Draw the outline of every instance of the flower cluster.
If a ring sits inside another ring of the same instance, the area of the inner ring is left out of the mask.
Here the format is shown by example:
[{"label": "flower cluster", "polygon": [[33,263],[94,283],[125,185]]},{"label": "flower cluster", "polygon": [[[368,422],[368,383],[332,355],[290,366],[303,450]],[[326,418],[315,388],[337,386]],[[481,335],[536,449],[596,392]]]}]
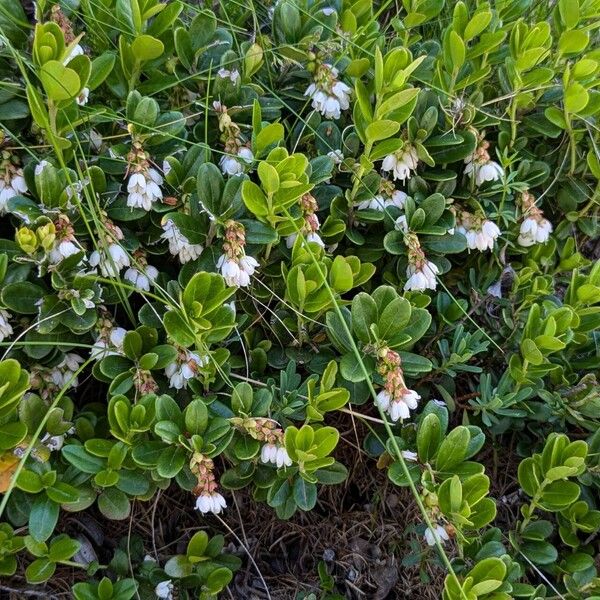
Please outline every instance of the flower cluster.
[{"label": "flower cluster", "polygon": [[228,285],[234,287],[247,287],[250,283],[250,278],[254,273],[259,264],[252,256],[246,255],[244,249],[245,243],[245,229],[243,225],[232,220],[225,222],[225,228],[223,248],[224,253],[219,258],[216,265]]},{"label": "flower cluster", "polygon": [[202,357],[198,354],[181,348],[176,360],[168,365],[165,370],[165,374],[169,379],[169,386],[174,389],[180,390],[186,387],[189,380],[194,378],[200,368],[208,364],[208,357]]},{"label": "flower cluster", "polygon": [[526,247],[547,242],[553,229],[552,224],[547,219],[543,217],[543,211],[536,205],[534,196],[528,192],[521,193],[521,206],[523,217],[520,227],[518,241],[519,245]]},{"label": "flower cluster", "polygon": [[309,85],[304,94],[312,100],[312,107],[319,112],[326,118],[331,119],[339,119],[341,116],[341,111],[349,109],[350,104],[351,88],[339,79],[339,73],[337,69],[331,65],[326,63],[320,63],[315,68],[313,82]]},{"label": "flower cluster", "polygon": [[106,219],[104,222],[104,236],[99,236],[99,240],[104,243],[99,249],[92,252],[89,258],[89,263],[91,267],[98,267],[102,276],[107,277],[117,278],[122,269],[130,266],[130,257],[119,242],[124,238],[122,230],[110,220]]},{"label": "flower cluster", "polygon": [[213,106],[218,115],[221,138],[224,144],[224,152],[219,162],[223,174],[233,176],[241,174],[252,164],[254,157],[251,149],[242,136],[240,127],[233,121],[228,112],[227,107],[216,101]]},{"label": "flower cluster", "polygon": [[356,208],[359,210],[374,210],[384,212],[391,207],[395,207],[399,209],[403,209],[407,198],[407,194],[401,190],[397,190],[392,182],[383,178],[380,185],[379,194],[370,199],[359,202]]},{"label": "flower cluster", "polygon": [[418,405],[418,401],[421,397],[416,391],[408,389],[405,382],[399,354],[393,350],[384,347],[379,353],[379,360],[378,371],[384,379],[384,389],[377,394],[376,403],[380,409],[388,413],[393,422],[410,417],[410,411],[416,409]]},{"label": "flower cluster", "polygon": [[[308,193],[302,196],[298,201],[303,217],[303,224],[301,228],[301,234],[303,234],[308,242],[315,243],[323,248],[325,245],[318,233],[320,227],[320,223],[317,215],[318,205],[316,200],[312,194]],[[286,237],[286,247],[292,248],[297,238],[298,234],[294,232],[290,235]]]},{"label": "flower cluster", "polygon": [[208,513],[219,514],[227,505],[224,497],[217,491],[218,487],[214,473],[214,463],[211,459],[199,453],[194,453],[190,461],[189,466],[190,470],[197,480],[197,484],[193,490],[196,499],[195,508],[204,514]]},{"label": "flower cluster", "polygon": [[261,462],[267,464],[271,463],[279,468],[284,467],[288,467],[292,465],[292,461],[284,445],[284,431],[276,421],[269,418],[259,417],[255,418],[251,417],[246,418],[234,417],[231,421],[234,426],[240,431],[263,443],[261,450],[260,458]]},{"label": "flower cluster", "polygon": [[182,264],[195,260],[200,256],[203,250],[203,246],[199,244],[191,243],[185,235],[183,235],[173,220],[166,216],[163,220],[162,226],[163,232],[160,237],[168,242],[169,251],[173,256],[177,256]]},{"label": "flower cluster", "polygon": [[17,159],[13,154],[7,151],[3,150],[1,154],[0,167],[0,215],[6,214],[7,201],[18,195],[25,194],[28,190],[26,182],[24,178],[22,169],[18,166]]},{"label": "flower cluster", "polygon": [[394,180],[399,180],[403,182],[411,178],[412,172],[418,168],[419,159],[416,148],[411,144],[407,142],[398,150],[388,155],[383,159],[382,166],[382,171],[387,172],[391,172]]},{"label": "flower cluster", "polygon": [[32,367],[31,372],[30,387],[38,392],[42,398],[48,398],[52,396],[62,389],[75,388],[79,385],[77,374],[81,366],[85,361],[83,357],[73,352],[70,352],[63,355],[62,359],[59,363],[52,367],[45,367],[40,365]]},{"label": "flower cluster", "polygon": [[118,355],[123,353],[123,344],[125,336],[127,332],[123,327],[115,327],[109,318],[98,319],[97,326],[99,330],[99,334],[94,343],[91,350],[91,358],[97,360],[112,355]]},{"label": "flower cluster", "polygon": [[160,187],[163,183],[163,178],[156,168],[150,166],[148,154],[144,151],[139,141],[134,141],[132,148],[128,156],[128,167],[129,176],[127,184],[127,206],[134,208],[141,208],[146,211],[152,210],[154,204],[163,198],[162,191]]},{"label": "flower cluster", "polygon": [[436,264],[426,258],[425,254],[421,248],[418,238],[414,233],[405,233],[405,243],[408,249],[408,264],[406,272],[407,278],[404,288],[405,290],[422,291],[429,289],[435,291],[437,284],[436,276],[440,273]]},{"label": "flower cluster", "polygon": [[488,150],[490,143],[483,139],[479,143],[474,153],[470,156],[464,159],[465,167],[464,171],[467,176],[474,180],[476,185],[480,186],[486,182],[495,181],[501,179],[504,175],[504,170],[499,164],[491,159]]},{"label": "flower cluster", "polygon": [[53,225],[55,237],[55,243],[49,254],[50,261],[54,264],[57,264],[63,260],[82,251],[82,248],[78,245],[73,227],[68,216],[61,213],[54,222]]},{"label": "flower cluster", "polygon": [[482,215],[475,215],[467,211],[461,211],[457,218],[457,222],[456,231],[464,235],[467,241],[467,245],[470,250],[478,250],[482,252],[486,250],[493,250],[496,239],[501,235],[500,230],[496,224]]},{"label": "flower cluster", "polygon": [[157,268],[151,265],[148,265],[144,251],[137,250],[133,256],[135,266],[132,266],[127,269],[124,274],[124,279],[128,281],[139,291],[149,291],[157,278],[159,273]]},{"label": "flower cluster", "polygon": [[442,544],[450,539],[454,534],[454,529],[451,524],[443,522],[443,516],[439,508],[439,502],[437,494],[425,489],[423,492],[424,498],[423,498],[432,526],[426,528],[424,535],[424,539],[429,546],[434,546],[438,543]]},{"label": "flower cluster", "polygon": [[0,308],[0,342],[4,341],[7,338],[11,337],[13,333],[13,329],[10,323],[11,314],[8,311]]}]

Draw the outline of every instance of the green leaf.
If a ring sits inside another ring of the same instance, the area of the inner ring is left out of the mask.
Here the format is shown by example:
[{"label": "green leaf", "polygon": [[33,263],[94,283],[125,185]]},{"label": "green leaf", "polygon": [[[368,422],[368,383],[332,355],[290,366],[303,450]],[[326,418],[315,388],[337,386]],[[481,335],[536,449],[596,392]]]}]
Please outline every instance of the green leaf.
[{"label": "green leaf", "polygon": [[383,140],[393,136],[400,130],[400,124],[391,120],[380,120],[369,124],[366,128],[366,141],[372,144],[377,141]]},{"label": "green leaf", "polygon": [[580,494],[580,488],[577,483],[569,481],[554,481],[545,487],[541,496],[540,505],[544,510],[553,511],[561,510],[567,507],[577,500]]},{"label": "green leaf", "polygon": [[554,564],[558,557],[558,553],[555,547],[547,541],[527,541],[521,545],[520,550],[525,556],[535,564],[540,565],[545,565]]},{"label": "green leaf", "polygon": [[104,461],[100,458],[93,456],[82,447],[72,444],[62,447],[62,453],[68,462],[78,469],[86,473],[95,474],[104,468]]},{"label": "green leaf", "polygon": [[143,62],[153,60],[161,56],[164,51],[164,46],[161,41],[149,35],[144,34],[135,38],[131,46],[131,50],[136,60]]},{"label": "green leaf", "polygon": [[157,471],[160,476],[169,479],[175,477],[182,469],[185,463],[186,457],[186,453],[184,449],[178,446],[170,446],[161,453],[157,463]]},{"label": "green leaf", "polygon": [[439,447],[436,458],[436,470],[441,471],[446,471],[458,465],[465,459],[470,439],[470,433],[466,426],[458,426],[448,434]]},{"label": "green leaf", "polygon": [[11,310],[19,314],[38,314],[38,303],[42,298],[44,293],[43,288],[33,283],[26,281],[7,284],[3,287],[1,294],[1,298],[4,305]]},{"label": "green leaf", "polygon": [[206,583],[208,590],[213,594],[217,594],[227,587],[227,585],[231,582],[233,575],[232,571],[225,567],[221,567],[214,570],[209,574]]},{"label": "green leaf", "polygon": [[427,462],[431,460],[436,453],[442,440],[442,429],[440,421],[436,414],[430,412],[422,421],[419,426],[417,433],[417,450],[419,458],[422,462]]},{"label": "green leaf", "polygon": [[167,561],[164,567],[165,573],[170,577],[179,578],[186,577],[192,574],[193,570],[193,565],[186,556],[180,555],[176,555]]},{"label": "green leaf", "polygon": [[105,52],[100,55],[91,62],[91,69],[90,76],[87,82],[87,86],[90,91],[93,91],[101,85],[113,70],[116,58],[115,54],[111,52]]},{"label": "green leaf", "polygon": [[29,533],[35,541],[46,541],[52,534],[57,524],[59,513],[59,505],[51,500],[44,494],[36,498],[31,507],[29,518]]},{"label": "green leaf", "polygon": [[263,189],[269,194],[274,194],[280,187],[279,175],[276,169],[266,161],[261,161],[258,166],[257,170]]},{"label": "green leaf", "polygon": [[589,40],[589,36],[588,32],[581,30],[573,30],[571,31],[566,31],[562,33],[559,40],[558,47],[560,54],[577,54],[583,51],[587,47]]},{"label": "green leaf", "polygon": [[208,422],[208,411],[203,399],[197,398],[190,403],[186,408],[184,415],[186,429],[188,433],[202,435],[206,429]]},{"label": "green leaf", "polygon": [[462,66],[464,64],[466,51],[464,42],[461,38],[455,31],[451,30],[449,35],[450,55],[454,71],[458,71]]},{"label": "green leaf", "polygon": [[25,424],[20,422],[13,422],[0,425],[0,450],[8,450],[14,448],[20,444],[27,435],[27,428]]},{"label": "green leaf", "polygon": [[50,561],[46,558],[38,558],[27,567],[25,571],[25,575],[28,583],[32,583],[34,584],[41,583],[50,579],[56,570],[56,563]]},{"label": "green leaf", "polygon": [[293,496],[296,503],[301,510],[310,511],[315,506],[317,497],[317,489],[315,484],[307,482],[299,476],[294,483],[293,492]]},{"label": "green leaf", "polygon": [[113,487],[105,489],[102,494],[98,497],[98,507],[104,516],[113,520],[123,520],[129,517],[131,507],[128,498],[124,493]]},{"label": "green leaf", "polygon": [[81,544],[76,540],[72,539],[67,536],[59,536],[51,543],[48,556],[52,561],[57,562],[71,559],[76,554],[79,549]]},{"label": "green leaf", "polygon": [[74,70],[64,66],[61,62],[54,60],[50,60],[43,65],[39,74],[40,79],[49,98],[55,102],[72,99],[81,91],[81,83],[78,75]]},{"label": "green leaf", "polygon": [[137,0],[116,0],[115,10],[116,18],[121,27],[125,27],[129,34],[140,34],[142,30],[142,18],[139,5]]},{"label": "green leaf", "polygon": [[580,83],[571,83],[565,91],[564,98],[565,108],[568,112],[575,113],[582,111],[588,103],[589,99],[589,95],[586,89]]},{"label": "green leaf", "polygon": [[352,302],[352,323],[353,329],[359,340],[366,344],[374,341],[371,331],[371,325],[377,322],[377,306],[373,298],[366,293],[362,292],[355,296]]}]

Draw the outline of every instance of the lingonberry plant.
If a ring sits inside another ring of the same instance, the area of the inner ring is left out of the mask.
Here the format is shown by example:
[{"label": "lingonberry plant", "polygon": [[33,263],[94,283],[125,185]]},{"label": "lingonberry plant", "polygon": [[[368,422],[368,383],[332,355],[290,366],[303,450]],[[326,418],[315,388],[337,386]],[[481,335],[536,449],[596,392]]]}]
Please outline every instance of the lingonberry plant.
[{"label": "lingonberry plant", "polygon": [[[239,502],[266,504],[273,520],[290,520],[316,508],[328,520],[327,490],[354,483],[347,446],[388,479],[375,477],[365,502],[404,490],[417,518],[394,520],[396,570],[413,564],[445,570],[434,594],[447,600],[599,599],[600,481],[600,210],[600,44],[600,0],[271,0],[187,3],[177,0],[0,1],[0,590],[25,595],[67,580],[76,599],[241,597],[233,579],[243,563],[263,577],[252,554],[227,523]],[[138,506],[153,517],[146,539],[124,536],[107,555],[72,523],[133,521]],[[182,529],[174,542],[157,548],[154,532],[156,505],[165,500],[193,516],[195,527]],[[355,598],[322,561],[313,598]],[[389,597],[413,597],[397,578]]]}]

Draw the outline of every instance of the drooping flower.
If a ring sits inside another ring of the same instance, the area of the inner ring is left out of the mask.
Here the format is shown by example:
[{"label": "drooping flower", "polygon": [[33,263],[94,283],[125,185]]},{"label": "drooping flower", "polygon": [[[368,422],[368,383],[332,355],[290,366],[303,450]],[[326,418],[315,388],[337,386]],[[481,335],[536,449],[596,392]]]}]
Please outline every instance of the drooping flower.
[{"label": "drooping flower", "polygon": [[147,265],[142,271],[135,267],[131,267],[124,272],[124,279],[131,282],[139,291],[149,291],[151,286],[154,282],[158,275],[158,271],[153,265]]},{"label": "drooping flower", "polygon": [[90,256],[88,261],[91,267],[99,267],[101,273],[103,277],[108,277],[117,278],[122,269],[130,266],[130,260],[129,256],[119,242],[124,239],[123,231],[109,219],[104,219],[104,226],[105,230],[100,232],[99,241],[100,249],[93,252]]},{"label": "drooping flower", "polygon": [[7,151],[3,151],[0,163],[0,215],[5,214],[8,201],[15,196],[23,194],[28,191],[27,185],[24,178],[22,169],[15,164],[16,158]]},{"label": "drooping flower", "polygon": [[524,217],[520,227],[518,242],[522,247],[528,247],[535,244],[547,242],[553,229],[552,223],[543,217],[543,212],[535,203],[535,198],[528,192],[524,192],[521,196],[521,205]]},{"label": "drooping flower", "polygon": [[330,151],[327,154],[333,161],[335,165],[339,165],[343,162],[344,158],[344,156],[341,150],[337,149]]},{"label": "drooping flower", "polygon": [[[301,233],[305,239],[309,242],[315,243],[323,248],[326,246],[320,236],[317,232],[321,226],[317,215],[318,205],[316,199],[309,193],[305,193],[298,201],[304,220],[303,224],[301,228]],[[297,231],[286,237],[286,247],[292,248],[298,236]]]},{"label": "drooping flower", "polygon": [[212,493],[202,494],[197,497],[195,507],[199,511],[204,514],[208,513],[219,514],[227,506],[225,498],[219,492],[214,492]]},{"label": "drooping flower", "polygon": [[217,73],[217,76],[222,79],[228,79],[234,84],[236,84],[240,78],[239,70],[235,69],[229,70],[230,69],[220,68]]},{"label": "drooping flower", "polygon": [[292,465],[292,461],[289,456],[284,446],[273,443],[265,443],[261,450],[261,461],[264,463],[270,463],[274,464],[279,468]]},{"label": "drooping flower", "polygon": [[[166,580],[158,583],[155,588],[154,592],[157,597],[162,600],[174,600],[174,583],[170,580]],[[156,562],[153,558],[152,561]]]},{"label": "drooping flower", "polygon": [[59,435],[53,435],[46,433],[40,440],[41,444],[47,447],[50,452],[60,450],[64,444],[64,441],[66,436],[65,434]]},{"label": "drooping flower", "polygon": [[284,440],[284,432],[280,425],[274,420],[266,417],[250,418],[240,418],[238,417],[231,420],[235,427],[240,431],[263,443],[261,450],[260,461],[266,464],[273,464],[278,468],[287,467],[292,465],[292,461],[285,447]]},{"label": "drooping flower", "polygon": [[0,342],[4,341],[4,339],[9,338],[13,333],[12,325],[11,327],[9,320],[11,315],[5,310],[0,308]]},{"label": "drooping flower", "polygon": [[406,232],[404,236],[404,241],[408,248],[408,263],[406,271],[407,281],[404,286],[404,290],[423,291],[428,289],[435,290],[437,285],[436,275],[440,272],[436,264],[427,259],[420,245],[419,239],[415,233],[410,232]]},{"label": "drooping flower", "polygon": [[134,265],[127,269],[124,275],[124,279],[132,283],[139,291],[149,291],[152,284],[153,285],[159,273],[156,267],[147,264],[146,253],[138,249],[134,254]]},{"label": "drooping flower", "polygon": [[408,389],[405,382],[399,354],[391,349],[387,348],[381,352],[378,367],[378,371],[385,379],[384,388],[377,394],[375,402],[380,409],[388,413],[391,420],[395,422],[401,419],[406,419],[410,417],[410,411],[416,409],[418,405],[418,401],[421,397],[416,391]]},{"label": "drooping flower", "polygon": [[427,290],[425,289],[436,290],[437,282],[436,276],[439,272],[438,267],[431,261],[426,260],[418,265],[416,264],[409,264],[407,267],[407,275],[408,279],[404,287],[405,290],[422,291]]},{"label": "drooping flower", "polygon": [[246,167],[251,164],[254,159],[254,156],[250,148],[244,146],[239,148],[234,155],[224,153],[219,162],[223,174],[232,176],[244,173]]},{"label": "drooping flower", "polygon": [[63,59],[63,65],[66,66],[72,60],[76,57],[84,54],[84,50],[80,44],[75,44],[68,52]]},{"label": "drooping flower", "polygon": [[417,169],[419,158],[415,147],[411,143],[406,143],[402,148],[388,155],[383,160],[381,169],[387,172],[391,172],[395,180],[399,180],[403,182],[411,178],[411,172]]},{"label": "drooping flower", "polygon": [[357,207],[358,210],[376,210],[384,213],[389,207],[395,207],[403,210],[407,196],[407,195],[404,191],[394,189],[391,193],[391,195],[388,195],[383,191],[371,199],[360,202]]},{"label": "drooping flower", "polygon": [[392,421],[397,421],[400,419],[406,419],[410,417],[410,410],[416,409],[418,405],[418,401],[421,397],[418,393],[407,388],[399,390],[394,390],[394,393],[392,394],[384,390],[377,393],[377,403],[382,409],[388,413]]},{"label": "drooping flower", "polygon": [[89,264],[93,267],[99,267],[101,274],[105,277],[118,277],[121,269],[130,265],[130,260],[124,249],[117,242],[111,242],[107,248],[92,252],[89,259]]},{"label": "drooping flower", "polygon": [[522,246],[527,247],[537,243],[544,243],[548,240],[553,228],[551,223],[547,219],[543,218],[539,220],[532,216],[530,216],[523,220],[520,229],[520,234],[518,238],[518,243]]},{"label": "drooping flower", "polygon": [[216,266],[221,270],[221,273],[228,285],[234,287],[244,287],[248,286],[250,282],[250,278],[254,273],[259,264],[253,257],[245,255],[238,259],[229,257],[225,253],[219,258]]},{"label": "drooping flower", "polygon": [[60,389],[67,387],[77,387],[78,383],[78,379],[75,375],[79,369],[81,364],[85,363],[85,359],[76,353],[66,353],[62,361],[51,370],[51,377],[56,386]]},{"label": "drooping flower", "polygon": [[190,470],[197,479],[197,484],[193,491],[196,496],[195,508],[203,514],[211,513],[218,514],[227,506],[225,498],[217,491],[217,485],[214,473],[214,463],[211,459],[197,452],[193,454],[190,463]]},{"label": "drooping flower", "polygon": [[88,87],[84,87],[76,98],[76,102],[79,106],[83,106],[87,104],[89,96],[90,91]]},{"label": "drooping flower", "polygon": [[223,245],[224,254],[221,255],[217,262],[216,266],[220,271],[228,286],[237,287],[244,287],[248,286],[250,282],[250,278],[255,272],[260,263],[254,258],[245,254],[245,229],[243,225],[232,220],[225,222],[225,241]]},{"label": "drooping flower", "polygon": [[125,335],[127,332],[123,327],[113,327],[111,322],[107,321],[101,328],[100,333],[93,346],[90,354],[92,359],[99,360],[106,356],[123,354],[123,344]]},{"label": "drooping flower", "polygon": [[169,387],[176,389],[182,389],[186,387],[189,380],[195,377],[199,369],[209,363],[207,357],[202,357],[195,353],[182,348],[176,360],[168,365],[165,370],[165,374],[169,379]]},{"label": "drooping flower", "polygon": [[409,229],[406,215],[403,214],[398,217],[394,222],[394,227],[395,229],[404,233],[408,233]]},{"label": "drooping flower", "polygon": [[450,538],[445,528],[441,524],[436,524],[433,529],[428,527],[425,532],[424,537],[426,541],[429,546],[433,546],[436,544],[436,540],[443,544],[444,542],[449,540]]},{"label": "drooping flower", "polygon": [[464,171],[466,175],[475,180],[475,184],[480,187],[484,182],[500,180],[504,175],[504,170],[499,164],[491,159],[488,151],[489,145],[488,141],[482,140],[472,155],[466,158],[464,162],[466,166]]},{"label": "drooping flower", "polygon": [[336,68],[326,63],[321,63],[316,69],[314,76],[314,80],[305,91],[304,96],[312,98],[312,107],[328,119],[339,119],[341,115],[341,111],[348,109],[350,104],[351,88],[343,82],[339,80],[339,73]]},{"label": "drooping flower", "polygon": [[407,450],[403,450],[402,452],[401,450],[402,457],[407,461],[413,462],[417,462],[418,460],[418,455],[416,452]]},{"label": "drooping flower", "polygon": [[224,152],[219,162],[220,167],[224,175],[234,176],[244,173],[252,164],[254,160],[254,156],[249,144],[245,140],[240,128],[232,119],[228,112],[227,107],[218,101],[213,103],[213,107],[218,115],[219,129],[221,133],[221,139],[224,145]]},{"label": "drooping flower", "polygon": [[157,169],[150,166],[149,158],[148,154],[144,151],[139,141],[134,141],[132,145],[132,149],[128,155],[128,161],[130,174],[127,185],[128,196],[127,201],[127,206],[134,208],[141,208],[146,211],[150,211],[155,203],[163,198],[163,194],[160,187],[163,183],[163,178]]},{"label": "drooping flower", "polygon": [[466,211],[462,211],[457,222],[456,231],[462,234],[466,237],[467,245],[470,250],[475,250],[484,251],[488,249],[493,249],[495,241],[501,234],[500,230],[496,224],[486,218],[482,215],[477,216]]},{"label": "drooping flower", "polygon": [[66,258],[82,251],[82,249],[77,245],[77,241],[74,234],[74,230],[67,215],[60,214],[54,222],[55,234],[55,242],[54,246],[49,253],[49,258],[52,264],[57,264]]},{"label": "drooping flower", "polygon": [[186,236],[182,234],[176,225],[171,219],[166,218],[163,220],[162,227],[164,232],[160,237],[168,241],[170,253],[174,256],[178,256],[181,263],[184,264],[199,257],[203,250],[203,246],[199,244],[191,244]]}]

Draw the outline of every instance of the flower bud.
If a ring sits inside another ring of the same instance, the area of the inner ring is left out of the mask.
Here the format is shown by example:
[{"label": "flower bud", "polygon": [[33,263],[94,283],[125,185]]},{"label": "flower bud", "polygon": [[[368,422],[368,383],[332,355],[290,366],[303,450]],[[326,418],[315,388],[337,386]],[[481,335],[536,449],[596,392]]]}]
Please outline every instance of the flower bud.
[{"label": "flower bud", "polygon": [[16,236],[16,240],[21,249],[28,254],[33,254],[36,250],[38,246],[38,241],[35,232],[30,229],[26,227],[22,227],[17,231]]},{"label": "flower bud", "polygon": [[438,498],[437,494],[433,493],[429,493],[425,498],[425,505],[429,507],[437,507],[438,503]]},{"label": "flower bud", "polygon": [[44,250],[48,251],[52,249],[55,243],[56,239],[56,229],[54,224],[51,222],[37,228],[36,233],[39,242],[44,249]]}]

